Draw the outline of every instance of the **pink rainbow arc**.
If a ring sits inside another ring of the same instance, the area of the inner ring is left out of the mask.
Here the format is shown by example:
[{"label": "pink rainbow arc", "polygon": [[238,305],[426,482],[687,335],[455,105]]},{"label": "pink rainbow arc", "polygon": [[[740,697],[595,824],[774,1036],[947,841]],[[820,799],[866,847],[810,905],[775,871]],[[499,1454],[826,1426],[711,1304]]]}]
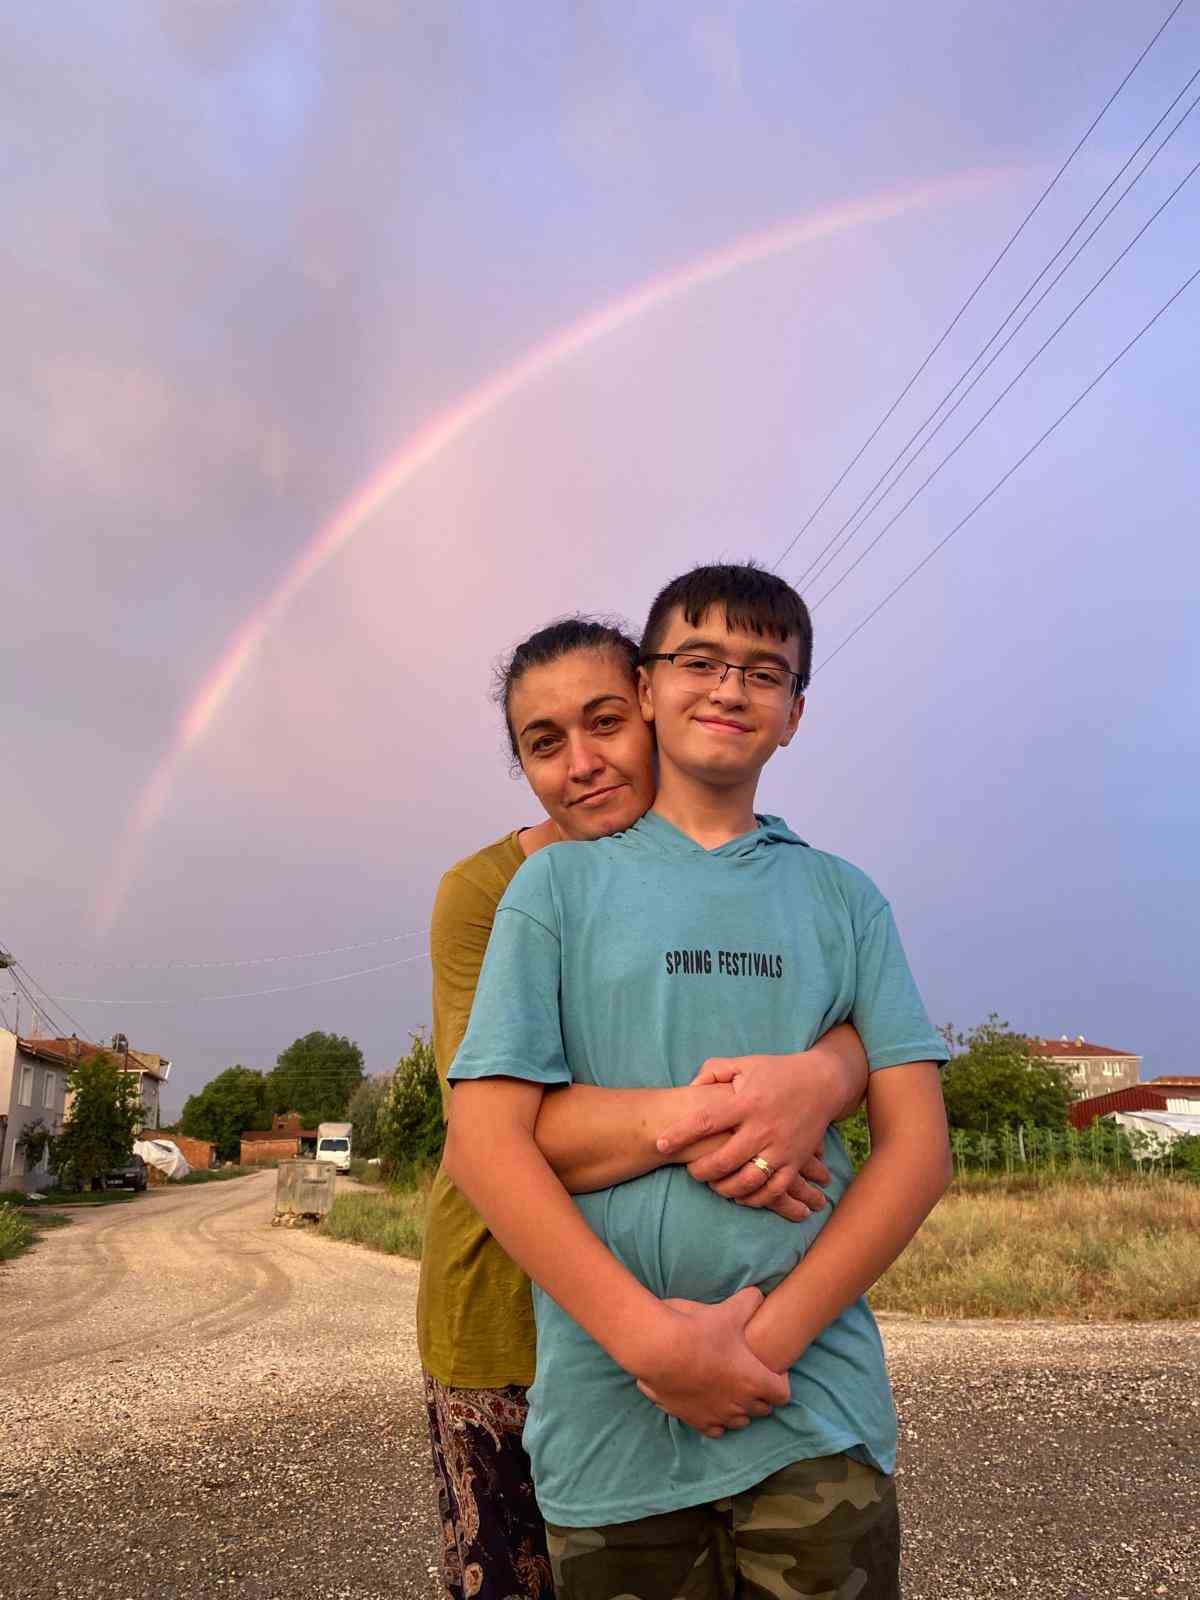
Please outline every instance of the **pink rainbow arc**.
[{"label": "pink rainbow arc", "polygon": [[181,765],[212,723],[268,633],[304,587],[399,489],[427,464],[524,387],[640,317],[685,294],[798,247],[979,189],[1012,169],[977,169],[847,202],[757,232],[638,287],[562,329],[421,425],[389,460],[317,532],[271,594],[242,623],[188,705],[168,747],[143,790],[126,825],[98,905],[97,930],[108,930],[120,912],[132,881],[139,845],[161,816]]}]

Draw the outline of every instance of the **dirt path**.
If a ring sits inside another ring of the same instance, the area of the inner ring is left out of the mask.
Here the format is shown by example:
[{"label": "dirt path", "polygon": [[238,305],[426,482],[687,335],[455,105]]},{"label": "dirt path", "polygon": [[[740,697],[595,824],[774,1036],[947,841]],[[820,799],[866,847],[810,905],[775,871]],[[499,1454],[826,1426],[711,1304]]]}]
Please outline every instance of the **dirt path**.
[{"label": "dirt path", "polygon": [[[6,1600],[135,1600],[235,1594],[242,1600],[428,1600],[434,1544],[423,1415],[412,1331],[417,1272],[412,1264],[267,1225],[275,1177],[264,1175],[157,1194],[133,1204],[85,1212],[0,1273],[0,1586]],[[902,1418],[908,1600],[1111,1600],[1148,1594],[1200,1600],[1200,1327],[1098,1328],[921,1323],[891,1318],[885,1328]]]}]

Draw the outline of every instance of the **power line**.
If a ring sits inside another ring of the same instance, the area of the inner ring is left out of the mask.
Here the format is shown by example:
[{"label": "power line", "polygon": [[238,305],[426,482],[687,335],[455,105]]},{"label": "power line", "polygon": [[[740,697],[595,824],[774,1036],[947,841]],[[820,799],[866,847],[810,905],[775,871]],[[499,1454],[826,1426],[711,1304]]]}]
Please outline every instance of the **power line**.
[{"label": "power line", "polygon": [[933,480],[982,425],[1060,333],[1139,241],[1157,218],[1161,215],[1200,168],[1198,160],[1099,277],[1081,297],[967,431],[947,453],[842,574],[810,608],[815,611],[843,584]]},{"label": "power line", "polygon": [[1081,137],[953,317],[865,441],[772,565],[772,570],[777,570],[859,461],[901,404],[1051,192],[1068,169],[1083,146],[1182,6],[1184,0],[1178,0]]},{"label": "power line", "polygon": [[242,959],[218,959],[214,960],[149,962],[143,961],[114,962],[99,960],[52,960],[47,964],[62,967],[117,970],[187,970],[246,967],[296,960],[314,959],[388,945],[422,936],[428,931],[422,928],[403,933],[324,949],[293,953],[285,953]]},{"label": "power line", "polygon": [[72,1003],[88,1005],[119,1006],[146,1006],[167,1007],[260,997],[303,990],[318,986],[341,982],[408,964],[427,958],[429,951],[422,951],[415,955],[342,974],[313,979],[303,983],[273,987],[254,991],[246,991],[170,999],[112,999],[89,997],[67,996]]},{"label": "power line", "polygon": [[797,588],[807,580],[819,578],[868,521],[960,406],[1131,191],[1200,103],[1195,99],[1103,216],[949,410],[861,517],[860,512],[915,442],[970,375],[1023,304],[1051,268],[1200,75],[1198,68],[1111,178],[1062,243],[1015,302],[981,348],[929,414],[923,420],[804,571],[791,581]]},{"label": "power line", "polygon": [[1061,424],[1200,276],[1200,268],[1196,268],[1139,330],[1087,385],[1055,420],[929,552],[896,584],[819,665],[818,670],[823,670],[933,558],[999,490],[1008,480],[1056,430]]},{"label": "power line", "polygon": [[[83,1027],[56,998],[50,995],[21,962],[14,961],[10,970],[15,982],[21,986],[32,1005],[54,1023],[54,1012],[69,1023],[77,1033]],[[26,982],[34,987],[43,998],[40,1002],[31,995],[25,986]]]}]

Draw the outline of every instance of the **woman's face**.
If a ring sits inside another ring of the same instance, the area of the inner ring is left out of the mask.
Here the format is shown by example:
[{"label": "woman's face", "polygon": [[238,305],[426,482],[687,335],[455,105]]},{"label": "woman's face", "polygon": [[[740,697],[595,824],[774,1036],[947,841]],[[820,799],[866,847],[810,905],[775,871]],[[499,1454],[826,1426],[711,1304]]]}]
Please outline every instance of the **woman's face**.
[{"label": "woman's face", "polygon": [[612,649],[578,649],[552,662],[526,671],[511,690],[508,709],[523,772],[541,805],[566,839],[595,840],[629,827],[651,806],[655,792],[653,732],[641,715],[635,681],[622,655]]}]

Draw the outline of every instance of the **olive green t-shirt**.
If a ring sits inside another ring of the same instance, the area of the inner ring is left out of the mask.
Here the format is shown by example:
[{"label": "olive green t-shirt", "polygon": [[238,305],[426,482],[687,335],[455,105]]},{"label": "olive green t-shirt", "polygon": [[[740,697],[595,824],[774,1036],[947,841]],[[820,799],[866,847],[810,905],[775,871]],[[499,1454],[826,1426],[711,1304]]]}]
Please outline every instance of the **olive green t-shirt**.
[{"label": "olive green t-shirt", "polygon": [[[429,1198],[422,1255],[417,1314],[418,1342],[423,1367],[442,1383],[455,1388],[495,1388],[533,1383],[535,1356],[535,1336],[530,1281],[507,1256],[473,1208],[439,1166]],[[451,1094],[445,1078],[466,1030],[497,907],[525,856],[515,831],[455,865],[443,876],[436,896],[430,931],[430,953],[433,971],[433,1040],[445,1111]]]}]

